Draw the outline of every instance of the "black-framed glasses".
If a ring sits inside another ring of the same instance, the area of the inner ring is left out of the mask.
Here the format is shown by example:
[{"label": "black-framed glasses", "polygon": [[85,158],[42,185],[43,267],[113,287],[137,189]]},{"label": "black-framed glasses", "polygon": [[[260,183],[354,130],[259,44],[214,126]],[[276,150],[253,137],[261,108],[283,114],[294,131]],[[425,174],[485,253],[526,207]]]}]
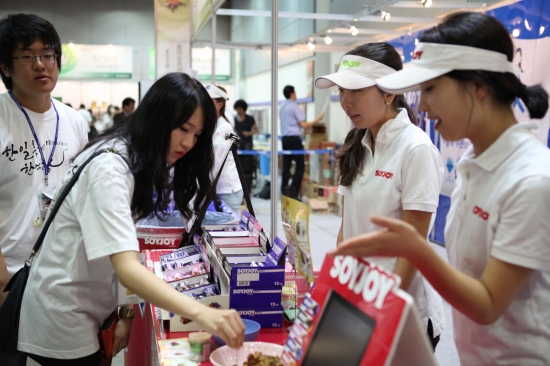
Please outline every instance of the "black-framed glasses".
[{"label": "black-framed glasses", "polygon": [[44,64],[51,64],[55,62],[57,58],[58,55],[54,53],[46,53],[48,54],[38,55],[34,55],[30,54],[17,56],[13,58],[18,60],[20,64],[31,64],[37,60],[38,59]]}]

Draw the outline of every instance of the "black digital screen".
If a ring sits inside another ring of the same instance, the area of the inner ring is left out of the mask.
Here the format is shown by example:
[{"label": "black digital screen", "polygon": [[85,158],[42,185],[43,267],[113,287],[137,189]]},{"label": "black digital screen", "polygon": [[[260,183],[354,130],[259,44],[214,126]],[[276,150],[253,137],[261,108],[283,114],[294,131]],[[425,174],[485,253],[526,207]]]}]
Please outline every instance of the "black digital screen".
[{"label": "black digital screen", "polygon": [[331,291],[316,328],[311,341],[301,364],[303,366],[339,366],[343,365],[350,366],[359,365],[365,351],[368,345],[373,331],[375,327],[375,320],[362,312],[334,291]]}]

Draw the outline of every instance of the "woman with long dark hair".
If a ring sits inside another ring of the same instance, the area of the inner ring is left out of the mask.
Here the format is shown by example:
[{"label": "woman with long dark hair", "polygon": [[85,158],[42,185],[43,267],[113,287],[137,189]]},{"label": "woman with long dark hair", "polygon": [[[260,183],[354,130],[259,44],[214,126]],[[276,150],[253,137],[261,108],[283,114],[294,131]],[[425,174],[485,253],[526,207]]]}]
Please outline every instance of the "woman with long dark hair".
[{"label": "woman with long dark hair", "polygon": [[457,165],[458,176],[445,226],[445,238],[449,264],[437,255],[413,226],[402,221],[378,216],[372,218],[372,223],[386,229],[378,233],[359,236],[343,243],[333,254],[365,256],[405,256],[453,307],[454,336],[462,365],[550,365],[549,341],[550,337],[550,224],[548,219],[550,207],[550,150],[532,134],[533,125],[517,122],[511,105],[518,97],[525,103],[531,118],[542,118],[548,110],[548,94],[540,85],[526,86],[515,76],[513,63],[514,46],[506,28],[493,17],[480,13],[461,12],[450,15],[441,24],[422,35],[409,68],[377,80],[378,87],[391,94],[421,88],[420,109],[426,111],[429,118],[437,121],[435,127],[446,141],[454,141],[467,138],[472,142]]},{"label": "woman with long dark hair", "polygon": [[[373,214],[385,215],[405,220],[414,226],[423,236],[427,237],[438,202],[442,182],[443,166],[439,152],[425,133],[412,122],[417,120],[403,96],[384,92],[375,85],[374,79],[397,72],[403,67],[401,57],[389,43],[369,43],[358,47],[343,56],[337,73],[318,78],[314,84],[319,88],[327,88],[335,85],[339,88],[341,106],[351,120],[353,127],[346,137],[343,147],[336,157],[340,169],[339,184],[339,193],[343,195],[343,210],[342,223],[337,242],[377,230],[368,218]],[[399,275],[401,279],[401,288],[410,293],[414,298],[427,331],[428,337],[434,349],[439,341],[441,332],[445,326],[442,301],[438,294],[405,258],[379,258],[370,257],[369,261]]]},{"label": "woman with long dark hair", "polygon": [[[234,310],[216,310],[205,306],[175,290],[140,264],[138,257],[139,249],[134,224],[137,220],[153,215],[161,218],[167,213],[171,192],[177,208],[187,220],[212,194],[213,189],[210,174],[213,164],[212,138],[216,122],[216,112],[208,93],[199,82],[182,73],[172,73],[161,78],[152,86],[135,112],[123,123],[114,127],[88,144],[74,160],[62,182],[58,194],[72,176],[77,167],[96,151],[107,148],[115,150],[117,154],[107,153],[99,155],[86,167],[60,208],[49,229],[40,251],[34,261],[23,300],[20,324],[18,348],[43,365],[98,365],[101,360],[97,335],[99,327],[117,305],[116,280],[148,302],[197,322],[206,330],[219,335],[231,346],[238,347],[243,343],[244,325]],[[125,327],[124,322],[120,321],[117,327]],[[194,198],[192,208],[188,203]]]}]

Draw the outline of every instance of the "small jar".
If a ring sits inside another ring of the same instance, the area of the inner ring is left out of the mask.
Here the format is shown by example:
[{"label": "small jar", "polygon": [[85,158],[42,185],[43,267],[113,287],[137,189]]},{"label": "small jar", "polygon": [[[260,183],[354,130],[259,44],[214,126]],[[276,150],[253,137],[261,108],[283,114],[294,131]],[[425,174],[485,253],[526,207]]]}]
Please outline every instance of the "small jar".
[{"label": "small jar", "polygon": [[189,333],[190,357],[192,361],[199,362],[203,362],[208,361],[210,356],[211,350],[211,334],[204,332]]}]

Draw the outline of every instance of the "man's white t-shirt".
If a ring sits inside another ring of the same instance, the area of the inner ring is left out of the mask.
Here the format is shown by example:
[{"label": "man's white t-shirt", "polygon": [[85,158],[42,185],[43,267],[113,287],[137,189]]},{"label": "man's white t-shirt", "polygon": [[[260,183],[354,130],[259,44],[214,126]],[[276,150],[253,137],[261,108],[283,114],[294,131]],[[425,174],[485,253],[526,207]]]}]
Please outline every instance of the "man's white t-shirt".
[{"label": "man's white t-shirt", "polygon": [[[221,194],[230,194],[238,192],[243,189],[239,177],[235,161],[233,155],[230,150],[216,186],[216,193]],[[231,124],[226,121],[223,117],[220,117],[217,122],[214,138],[218,134],[222,136],[231,133],[235,133]]]},{"label": "man's white t-shirt", "polygon": [[550,150],[540,142],[530,130],[536,125],[517,124],[509,128],[482,154],[476,157],[472,146],[465,152],[457,166],[458,174],[456,186],[452,194],[450,210],[447,217],[445,232],[446,246],[450,263],[456,268],[474,278],[480,279],[490,257],[515,265],[532,269],[533,274],[498,320],[491,325],[479,325],[453,308],[454,336],[462,365],[550,365]]},{"label": "man's white t-shirt", "polygon": [[[371,222],[370,217],[374,214],[403,220],[403,210],[414,210],[435,213],[438,205],[443,176],[443,165],[440,154],[426,133],[412,124],[405,110],[401,109],[397,117],[386,122],[381,128],[377,136],[374,157],[371,148],[371,133],[368,129],[362,141],[366,151],[364,167],[351,186],[339,186],[339,193],[344,196],[343,235],[345,239],[381,229]],[[441,297],[425,279],[418,272],[409,290],[414,299],[425,327],[431,318],[435,336],[439,335],[445,326],[445,321]],[[398,258],[369,257],[367,260],[393,272]]]},{"label": "man's white t-shirt", "polygon": [[[39,216],[38,198],[35,193],[39,187],[44,185],[45,175],[41,156],[26,118],[8,93],[0,94],[0,245],[10,276],[19,270],[29,256],[41,229],[33,225],[34,219]],[[57,101],[52,100],[59,114],[59,130],[57,144],[52,161],[48,178],[50,186],[59,183],[67,170],[70,160],[87,144],[87,125],[77,111]],[[45,159],[48,160],[52,150],[55,134],[57,117],[53,107],[44,113],[36,113],[26,109],[42,147]]]},{"label": "man's white t-shirt", "polygon": [[[116,287],[116,276],[109,255],[126,251],[139,251],[131,207],[134,185],[134,178],[122,156],[110,153],[103,153],[92,160],[84,170],[61,206],[48,231],[41,249],[33,263],[24,296],[21,312],[18,350],[50,358],[71,359],[84,357],[95,353],[99,348],[97,333],[102,323],[117,306]],[[77,168],[97,148],[90,148],[75,159],[56,194],[56,198]],[[125,145],[120,142],[114,145],[115,150],[123,155],[128,154]]]}]

